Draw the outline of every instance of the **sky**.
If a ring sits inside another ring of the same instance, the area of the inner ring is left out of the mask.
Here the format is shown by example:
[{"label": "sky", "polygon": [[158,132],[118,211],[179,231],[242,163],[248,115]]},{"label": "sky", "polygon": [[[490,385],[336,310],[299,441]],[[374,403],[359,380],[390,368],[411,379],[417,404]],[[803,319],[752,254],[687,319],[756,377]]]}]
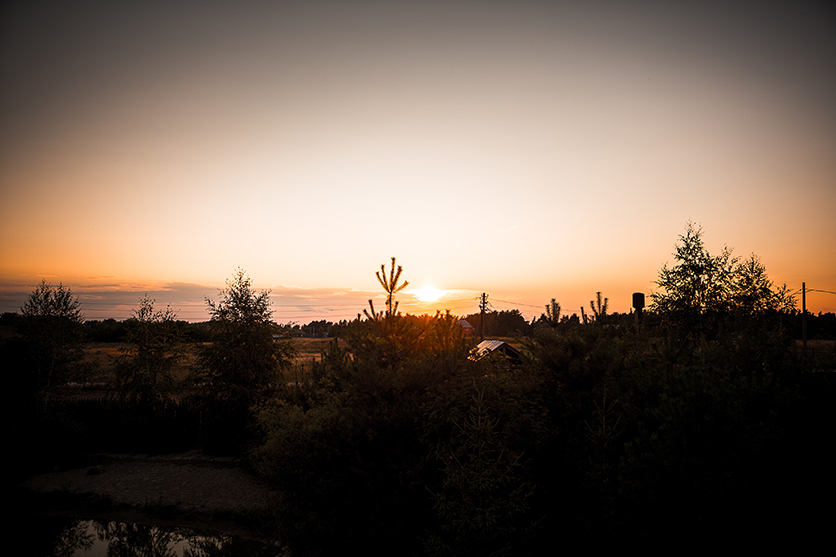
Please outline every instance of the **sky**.
[{"label": "sky", "polygon": [[[374,273],[395,256],[410,284],[400,296],[401,310],[412,313],[448,309],[457,316],[476,312],[482,291],[496,310],[518,309],[530,320],[554,297],[566,313],[579,312],[601,290],[613,311],[629,312],[632,292],[652,293],[662,265],[672,265],[674,245],[690,220],[702,226],[708,252],[719,253],[727,244],[738,256],[758,255],[777,284],[836,292],[836,11],[825,2],[534,2],[391,1],[317,2],[33,2],[4,4],[0,26],[0,312],[17,311],[40,280],[71,287],[88,319],[127,318],[145,293],[192,322],[208,319],[206,305],[240,266],[258,289],[269,289],[278,322],[353,319],[373,297],[378,310],[385,299]],[[808,309],[836,313],[836,293],[810,292]],[[428,286],[445,292],[435,303],[420,302],[414,290]]]}]

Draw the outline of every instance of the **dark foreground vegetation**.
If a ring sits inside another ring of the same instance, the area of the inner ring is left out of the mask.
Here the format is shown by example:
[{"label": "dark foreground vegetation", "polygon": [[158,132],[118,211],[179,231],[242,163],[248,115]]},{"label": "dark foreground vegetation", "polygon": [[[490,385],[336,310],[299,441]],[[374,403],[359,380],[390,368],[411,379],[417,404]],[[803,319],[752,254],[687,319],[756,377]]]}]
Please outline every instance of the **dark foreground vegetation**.
[{"label": "dark foreground vegetation", "polygon": [[792,295],[770,283],[755,257],[741,263],[726,253],[713,258],[702,247],[699,230],[689,227],[678,246],[675,267],[660,272],[660,292],[642,321],[610,316],[600,296],[583,319],[564,318],[556,301],[518,343],[523,358],[514,363],[498,352],[478,360],[468,358],[474,345],[451,315],[401,316],[394,301],[400,268],[380,279],[389,296],[385,309],[352,322],[301,375],[292,369],[292,342],[270,320],[265,294],[251,291],[248,277],[239,270],[218,303],[211,303],[213,342],[199,345],[188,381],[168,381],[171,368],[184,356],[174,317],[143,302],[129,328],[128,348],[117,366],[111,397],[103,400],[61,399],[58,386],[82,371],[69,339],[64,349],[51,345],[62,329],[44,319],[36,323],[26,312],[2,346],[10,388],[4,389],[15,417],[5,436],[20,461],[19,475],[98,451],[164,452],[200,447],[209,452],[239,455],[283,494],[271,530],[298,555],[328,555],[351,552],[410,555],[527,555],[549,550],[581,551],[634,548],[657,551],[726,547],[749,551],[768,548],[813,549],[829,529],[828,505],[835,488],[830,463],[836,354],[830,342],[805,352],[794,339],[798,328]]}]

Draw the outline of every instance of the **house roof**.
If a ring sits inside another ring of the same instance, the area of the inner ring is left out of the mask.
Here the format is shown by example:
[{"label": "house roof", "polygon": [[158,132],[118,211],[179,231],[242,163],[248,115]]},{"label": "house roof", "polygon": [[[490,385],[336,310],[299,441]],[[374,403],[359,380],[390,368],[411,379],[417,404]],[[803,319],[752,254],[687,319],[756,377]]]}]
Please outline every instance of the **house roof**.
[{"label": "house roof", "polygon": [[473,360],[479,360],[493,352],[498,350],[510,358],[515,359],[519,359],[521,354],[518,350],[506,342],[498,340],[484,340],[477,345],[470,357]]}]

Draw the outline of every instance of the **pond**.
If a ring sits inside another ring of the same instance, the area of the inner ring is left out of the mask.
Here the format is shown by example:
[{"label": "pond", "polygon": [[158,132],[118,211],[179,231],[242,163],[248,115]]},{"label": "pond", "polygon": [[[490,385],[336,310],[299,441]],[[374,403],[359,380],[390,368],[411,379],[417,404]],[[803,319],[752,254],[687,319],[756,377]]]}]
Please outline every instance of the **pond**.
[{"label": "pond", "polygon": [[287,555],[278,544],[255,541],[219,533],[178,527],[162,527],[123,522],[50,518],[44,518],[38,529],[40,534],[31,536],[30,549],[34,549],[33,555],[42,555],[52,557],[98,557],[140,555],[159,557],[226,557],[248,556],[261,557]]}]

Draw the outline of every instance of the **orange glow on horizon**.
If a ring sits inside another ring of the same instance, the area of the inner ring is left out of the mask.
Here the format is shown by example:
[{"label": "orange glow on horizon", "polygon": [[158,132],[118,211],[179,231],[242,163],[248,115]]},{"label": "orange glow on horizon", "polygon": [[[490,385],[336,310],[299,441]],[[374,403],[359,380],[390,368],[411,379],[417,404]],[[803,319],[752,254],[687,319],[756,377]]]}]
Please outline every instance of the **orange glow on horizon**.
[{"label": "orange glow on horizon", "polygon": [[[530,317],[554,297],[568,313],[577,312],[601,291],[614,311],[629,312],[632,292],[650,293],[688,219],[703,225],[708,252],[718,254],[726,243],[741,257],[757,253],[774,283],[836,292],[836,74],[832,70],[836,44],[821,8],[789,8],[757,18],[715,7],[659,9],[648,4],[604,10],[553,3],[506,3],[478,13],[463,3],[380,5],[362,0],[319,8],[264,3],[240,10],[212,4],[200,8],[149,5],[128,18],[121,7],[103,11],[84,5],[65,10],[41,10],[24,3],[4,20],[0,125],[0,293],[30,291],[43,277],[82,293],[126,294],[118,304],[130,304],[145,289],[194,305],[215,294],[238,266],[245,269],[259,288],[273,288],[278,320],[351,318],[380,292],[373,272],[395,255],[411,285],[445,285],[446,290],[421,290],[401,298],[402,311],[475,312],[479,293],[487,292],[499,311],[517,304]],[[812,311],[836,311],[835,295],[812,292],[807,301]],[[120,64],[103,63],[103,45]]]}]

